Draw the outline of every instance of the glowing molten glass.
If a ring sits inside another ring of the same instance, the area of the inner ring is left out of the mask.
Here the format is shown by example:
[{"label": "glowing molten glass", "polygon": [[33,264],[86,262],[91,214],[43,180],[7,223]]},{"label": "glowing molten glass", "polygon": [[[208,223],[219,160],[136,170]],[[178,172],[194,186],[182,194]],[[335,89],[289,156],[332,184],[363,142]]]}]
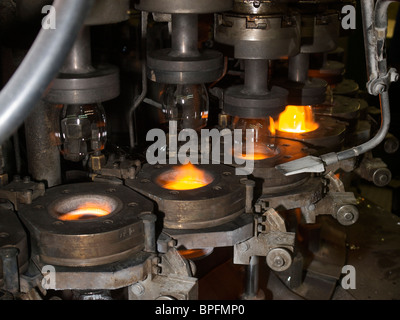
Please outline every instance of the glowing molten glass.
[{"label": "glowing molten glass", "polygon": [[110,205],[104,204],[100,205],[97,203],[92,203],[88,202],[83,204],[76,209],[66,213],[60,216],[59,219],[65,221],[80,220],[91,219],[105,216],[111,213],[112,209]]},{"label": "glowing molten glass", "polygon": [[206,248],[202,249],[190,249],[186,250],[182,249],[183,250],[178,250],[179,254],[183,257],[187,259],[194,259],[203,258],[207,256],[213,252],[213,248]]},{"label": "glowing molten glass", "polygon": [[157,183],[161,186],[166,189],[173,190],[190,190],[199,188],[205,186],[209,184],[213,181],[213,177],[209,174],[190,163],[189,164],[174,167],[173,169],[162,174],[157,178]]},{"label": "glowing molten glass", "polygon": [[316,130],[319,126],[314,120],[313,114],[311,106],[298,106],[288,105],[285,110],[279,115],[278,126],[278,130],[282,132],[302,133],[309,132]]}]

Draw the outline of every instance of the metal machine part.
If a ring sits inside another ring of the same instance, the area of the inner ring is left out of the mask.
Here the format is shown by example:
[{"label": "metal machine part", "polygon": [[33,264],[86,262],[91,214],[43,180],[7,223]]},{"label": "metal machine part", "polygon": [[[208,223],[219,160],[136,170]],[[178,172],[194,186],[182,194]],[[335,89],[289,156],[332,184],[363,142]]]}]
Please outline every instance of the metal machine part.
[{"label": "metal machine part", "polygon": [[0,208],[0,282],[6,291],[15,294],[19,292],[19,274],[24,273],[28,268],[29,253],[27,237],[22,225],[15,213],[9,209]]},{"label": "metal machine part", "polygon": [[343,122],[334,119],[330,117],[317,116],[315,120],[319,125],[317,129],[313,131],[309,132],[297,133],[290,132],[276,131],[276,136],[285,139],[289,139],[299,141],[303,143],[312,148],[316,149],[319,153],[331,151],[337,151],[341,150],[345,140],[346,130],[346,126]]},{"label": "metal machine part", "polygon": [[119,85],[119,72],[117,67],[106,65],[92,67],[90,33],[90,26],[85,26],[80,32],[58,76],[53,82],[52,86],[44,98],[47,102],[55,104],[88,104],[110,100],[118,96],[120,92]]},{"label": "metal machine part", "polygon": [[206,50],[202,51],[198,50],[198,14],[212,13],[220,11],[229,10],[231,5],[231,1],[208,1],[208,6],[203,3],[200,4],[195,1],[180,2],[172,1],[165,1],[162,3],[155,1],[142,0],[135,6],[138,10],[150,12],[171,14],[171,48],[152,51],[147,53],[147,75],[150,80],[156,82],[170,84],[194,84],[211,82],[221,77],[223,70],[223,55],[217,51],[211,50]]},{"label": "metal machine part", "polygon": [[92,182],[65,186],[54,187],[46,192],[46,196],[38,199],[31,205],[26,205],[21,207],[18,214],[30,231],[32,240],[35,245],[35,251],[40,262],[49,264],[73,267],[84,266],[95,266],[115,262],[133,255],[145,248],[145,237],[151,236],[146,234],[142,219],[143,215],[152,213],[153,207],[151,203],[128,188],[118,185]]},{"label": "metal machine part", "polygon": [[125,183],[131,188],[155,201],[158,205],[159,212],[163,214],[163,224],[166,229],[198,229],[218,226],[233,220],[243,213],[245,205],[245,186],[240,182],[240,178],[234,174],[234,169],[230,167],[222,165],[199,165],[198,168],[204,171],[212,177],[212,182],[203,187],[190,190],[173,190],[165,189],[157,183],[157,178],[161,175],[174,169],[173,165],[144,165],[142,169],[134,180],[129,180]]}]

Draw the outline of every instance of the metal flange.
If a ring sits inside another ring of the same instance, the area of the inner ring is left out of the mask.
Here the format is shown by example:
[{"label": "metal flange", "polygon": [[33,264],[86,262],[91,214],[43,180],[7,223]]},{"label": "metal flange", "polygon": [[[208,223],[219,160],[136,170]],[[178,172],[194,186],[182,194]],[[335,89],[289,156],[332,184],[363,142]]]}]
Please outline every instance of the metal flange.
[{"label": "metal flange", "polygon": [[110,65],[104,65],[96,68],[94,71],[82,74],[61,74],[54,80],[50,89],[44,98],[44,100],[50,103],[61,104],[87,104],[107,101],[118,97],[120,93],[120,87],[119,70],[117,67]]},{"label": "metal flange", "polygon": [[233,86],[227,89],[224,94],[224,111],[229,115],[247,118],[263,118],[267,116],[275,116],[282,112],[287,104],[288,91],[279,87],[272,87],[270,91],[263,94],[247,94],[242,84],[238,86]]},{"label": "metal flange", "polygon": [[327,82],[324,80],[316,78],[310,78],[304,83],[300,82],[288,81],[277,81],[276,84],[288,90],[288,96],[287,100],[288,104],[293,105],[309,105],[322,104],[326,98]]},{"label": "metal flange", "polygon": [[175,84],[190,84],[207,83],[217,80],[223,73],[223,54],[216,51],[208,50],[201,51],[198,56],[189,57],[173,56],[170,54],[172,49],[163,49],[148,53],[147,60],[147,75],[150,80],[158,83]]},{"label": "metal flange", "polygon": [[[36,245],[34,249],[41,262],[51,264],[55,266],[76,267],[85,267],[103,265],[129,258],[141,252],[145,246],[145,235],[144,224],[140,217],[141,212],[153,212],[153,206],[151,202],[127,187],[120,185],[105,183],[90,182],[56,187],[49,189],[45,196],[39,198],[31,205],[24,205],[19,211],[19,216],[31,234],[32,242]],[[78,204],[93,203],[107,203],[112,210],[108,215],[86,219],[64,220],[61,215],[78,209]]]},{"label": "metal flange", "polygon": [[221,225],[230,222],[239,216],[244,212],[245,204],[245,187],[240,181],[240,176],[236,176],[234,168],[224,165],[198,165],[197,167],[213,178],[212,182],[205,186],[190,190],[170,190],[162,187],[157,181],[161,174],[170,172],[174,169],[174,165],[152,165],[146,164],[138,174],[135,180],[126,180],[126,185],[147,197],[157,202],[159,211],[162,216],[164,228],[173,229],[188,229],[197,230]]},{"label": "metal flange", "polygon": [[301,39],[300,32],[301,20],[299,15],[283,16],[280,15],[272,16],[259,15],[255,16],[228,13],[226,14],[219,14],[215,20],[215,40],[223,44],[234,46],[234,56],[238,59],[279,59],[286,56],[292,56],[300,53],[300,45]]}]

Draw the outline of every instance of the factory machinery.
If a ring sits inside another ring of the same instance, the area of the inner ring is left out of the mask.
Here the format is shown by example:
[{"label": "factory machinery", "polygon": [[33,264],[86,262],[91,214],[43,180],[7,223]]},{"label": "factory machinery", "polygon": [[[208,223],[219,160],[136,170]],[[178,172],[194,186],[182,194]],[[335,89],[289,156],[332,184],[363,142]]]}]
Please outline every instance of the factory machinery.
[{"label": "factory machinery", "polygon": [[[375,187],[386,187],[393,177],[389,166],[373,150],[381,150],[384,156],[394,156],[400,143],[390,132],[389,86],[398,79],[397,71],[386,62],[387,10],[392,1],[310,0],[67,0],[5,1],[1,21],[3,89],[0,94],[0,300],[195,300],[210,299],[283,300],[320,299],[398,299],[399,219],[351,189],[353,180],[361,180]],[[355,54],[366,63],[365,89],[347,77],[341,41],[363,30],[363,44]]]}]

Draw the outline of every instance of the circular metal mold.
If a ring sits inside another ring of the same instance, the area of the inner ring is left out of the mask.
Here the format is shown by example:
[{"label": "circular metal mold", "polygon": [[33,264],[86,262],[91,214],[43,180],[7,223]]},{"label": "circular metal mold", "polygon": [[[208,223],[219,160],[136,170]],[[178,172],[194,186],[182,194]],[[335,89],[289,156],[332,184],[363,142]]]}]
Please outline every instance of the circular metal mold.
[{"label": "circular metal mold", "polygon": [[232,0],[200,0],[202,1],[194,0],[141,0],[134,6],[137,10],[162,13],[181,14],[203,14],[226,11],[231,10],[233,5]]},{"label": "circular metal mold", "polygon": [[240,181],[241,176],[236,176],[234,168],[224,165],[200,165],[196,166],[214,177],[214,180],[206,186],[190,190],[169,190],[161,187],[156,181],[160,175],[172,169],[173,165],[153,165],[145,164],[136,179],[128,181],[127,185],[137,191],[156,202],[158,206],[158,210],[163,216],[163,226],[168,229],[199,229],[217,226],[224,224],[233,220],[244,212],[245,204],[245,187]]},{"label": "circular metal mold", "polygon": [[336,95],[343,95],[353,97],[357,94],[359,90],[359,86],[357,82],[353,80],[349,79],[344,79],[344,80],[333,87],[333,94]]},{"label": "circular metal mold", "polygon": [[219,78],[223,72],[223,55],[219,52],[211,50],[205,50],[201,52],[199,56],[192,57],[174,56],[170,55],[171,49],[168,48],[154,51],[147,54],[147,75],[150,80],[154,82],[170,84],[189,84],[206,83],[211,82]]},{"label": "circular metal mold", "polygon": [[325,80],[314,78],[309,78],[305,83],[290,81],[277,81],[276,84],[284,88],[288,91],[288,104],[293,105],[310,105],[319,104],[324,102],[326,97],[327,83]]},{"label": "circular metal mold", "polygon": [[63,104],[87,104],[101,102],[116,98],[120,93],[119,69],[117,67],[108,65],[97,66],[94,71],[85,73],[66,74],[60,73],[58,77],[53,80],[51,87],[44,98],[48,103]]},{"label": "circular metal mold", "polygon": [[336,151],[340,150],[344,142],[346,130],[345,124],[335,119],[330,117],[316,116],[315,123],[316,121],[319,125],[318,129],[310,132],[300,133],[294,133],[288,132],[276,131],[276,136],[282,138],[300,141],[307,145],[317,149],[321,152],[330,151]]},{"label": "circular metal mold", "polygon": [[361,105],[359,99],[352,98],[344,96],[333,96],[333,104],[329,105],[330,104],[314,105],[313,108],[314,114],[319,115],[326,116],[330,116],[338,119],[345,120],[350,120],[358,118],[360,114],[360,109]]},{"label": "circular metal mold", "polygon": [[300,33],[300,16],[294,15],[289,17],[285,16],[276,16],[260,15],[252,16],[228,13],[230,14],[219,14],[215,20],[215,40],[223,44],[234,46],[234,57],[238,59],[280,59],[283,57],[297,55],[300,51],[300,42],[301,38]]},{"label": "circular metal mold", "polygon": [[[24,205],[19,211],[20,217],[29,231],[41,262],[54,265],[70,267],[85,266],[95,266],[107,264],[131,257],[143,249],[145,240],[143,222],[140,218],[140,212],[153,212],[153,204],[148,200],[125,186],[105,183],[92,182],[67,185],[52,188],[47,191],[45,196],[38,198],[30,205]],[[97,197],[105,199],[114,199],[114,211],[106,216],[88,220],[60,221],[54,210],[58,208],[65,208],[68,199],[75,201],[80,196],[84,197],[89,194],[89,198]],[[133,202],[137,203],[136,207],[128,206]]]},{"label": "circular metal mold", "polygon": [[256,95],[257,94],[246,94],[243,85],[233,86],[225,90],[224,95],[224,111],[229,115],[247,118],[263,118],[267,116],[275,116],[282,112],[287,104],[287,99],[288,91],[282,88],[274,86],[268,93]]},{"label": "circular metal mold", "polygon": [[310,69],[308,73],[309,77],[313,78],[317,78],[325,80],[329,85],[331,85],[339,83],[343,81],[343,77],[345,72],[345,66],[342,62],[329,60],[319,69]]},{"label": "circular metal mold", "polygon": [[[77,195],[68,197],[64,197],[63,199],[54,201],[48,208],[49,213],[54,217],[60,220],[65,221],[65,217],[78,210],[82,210],[82,208],[89,205],[93,211],[93,207],[99,209],[99,211],[109,218],[112,218],[113,213],[117,212],[121,209],[123,205],[119,199],[117,198],[106,195],[92,194],[86,194],[82,195]],[[84,213],[78,214],[79,218],[70,220],[68,221],[73,221],[77,222],[83,220],[91,220],[101,218],[95,214],[96,212],[90,213]]]},{"label": "circular metal mold", "polygon": [[278,151],[276,156],[262,160],[254,161],[254,169],[251,177],[256,183],[256,188],[262,190],[262,194],[274,194],[279,192],[291,190],[301,185],[311,176],[307,173],[288,176],[283,175],[280,171],[275,168],[275,166],[284,163],[298,159],[309,155],[308,149],[302,142],[277,138],[275,142]]}]

